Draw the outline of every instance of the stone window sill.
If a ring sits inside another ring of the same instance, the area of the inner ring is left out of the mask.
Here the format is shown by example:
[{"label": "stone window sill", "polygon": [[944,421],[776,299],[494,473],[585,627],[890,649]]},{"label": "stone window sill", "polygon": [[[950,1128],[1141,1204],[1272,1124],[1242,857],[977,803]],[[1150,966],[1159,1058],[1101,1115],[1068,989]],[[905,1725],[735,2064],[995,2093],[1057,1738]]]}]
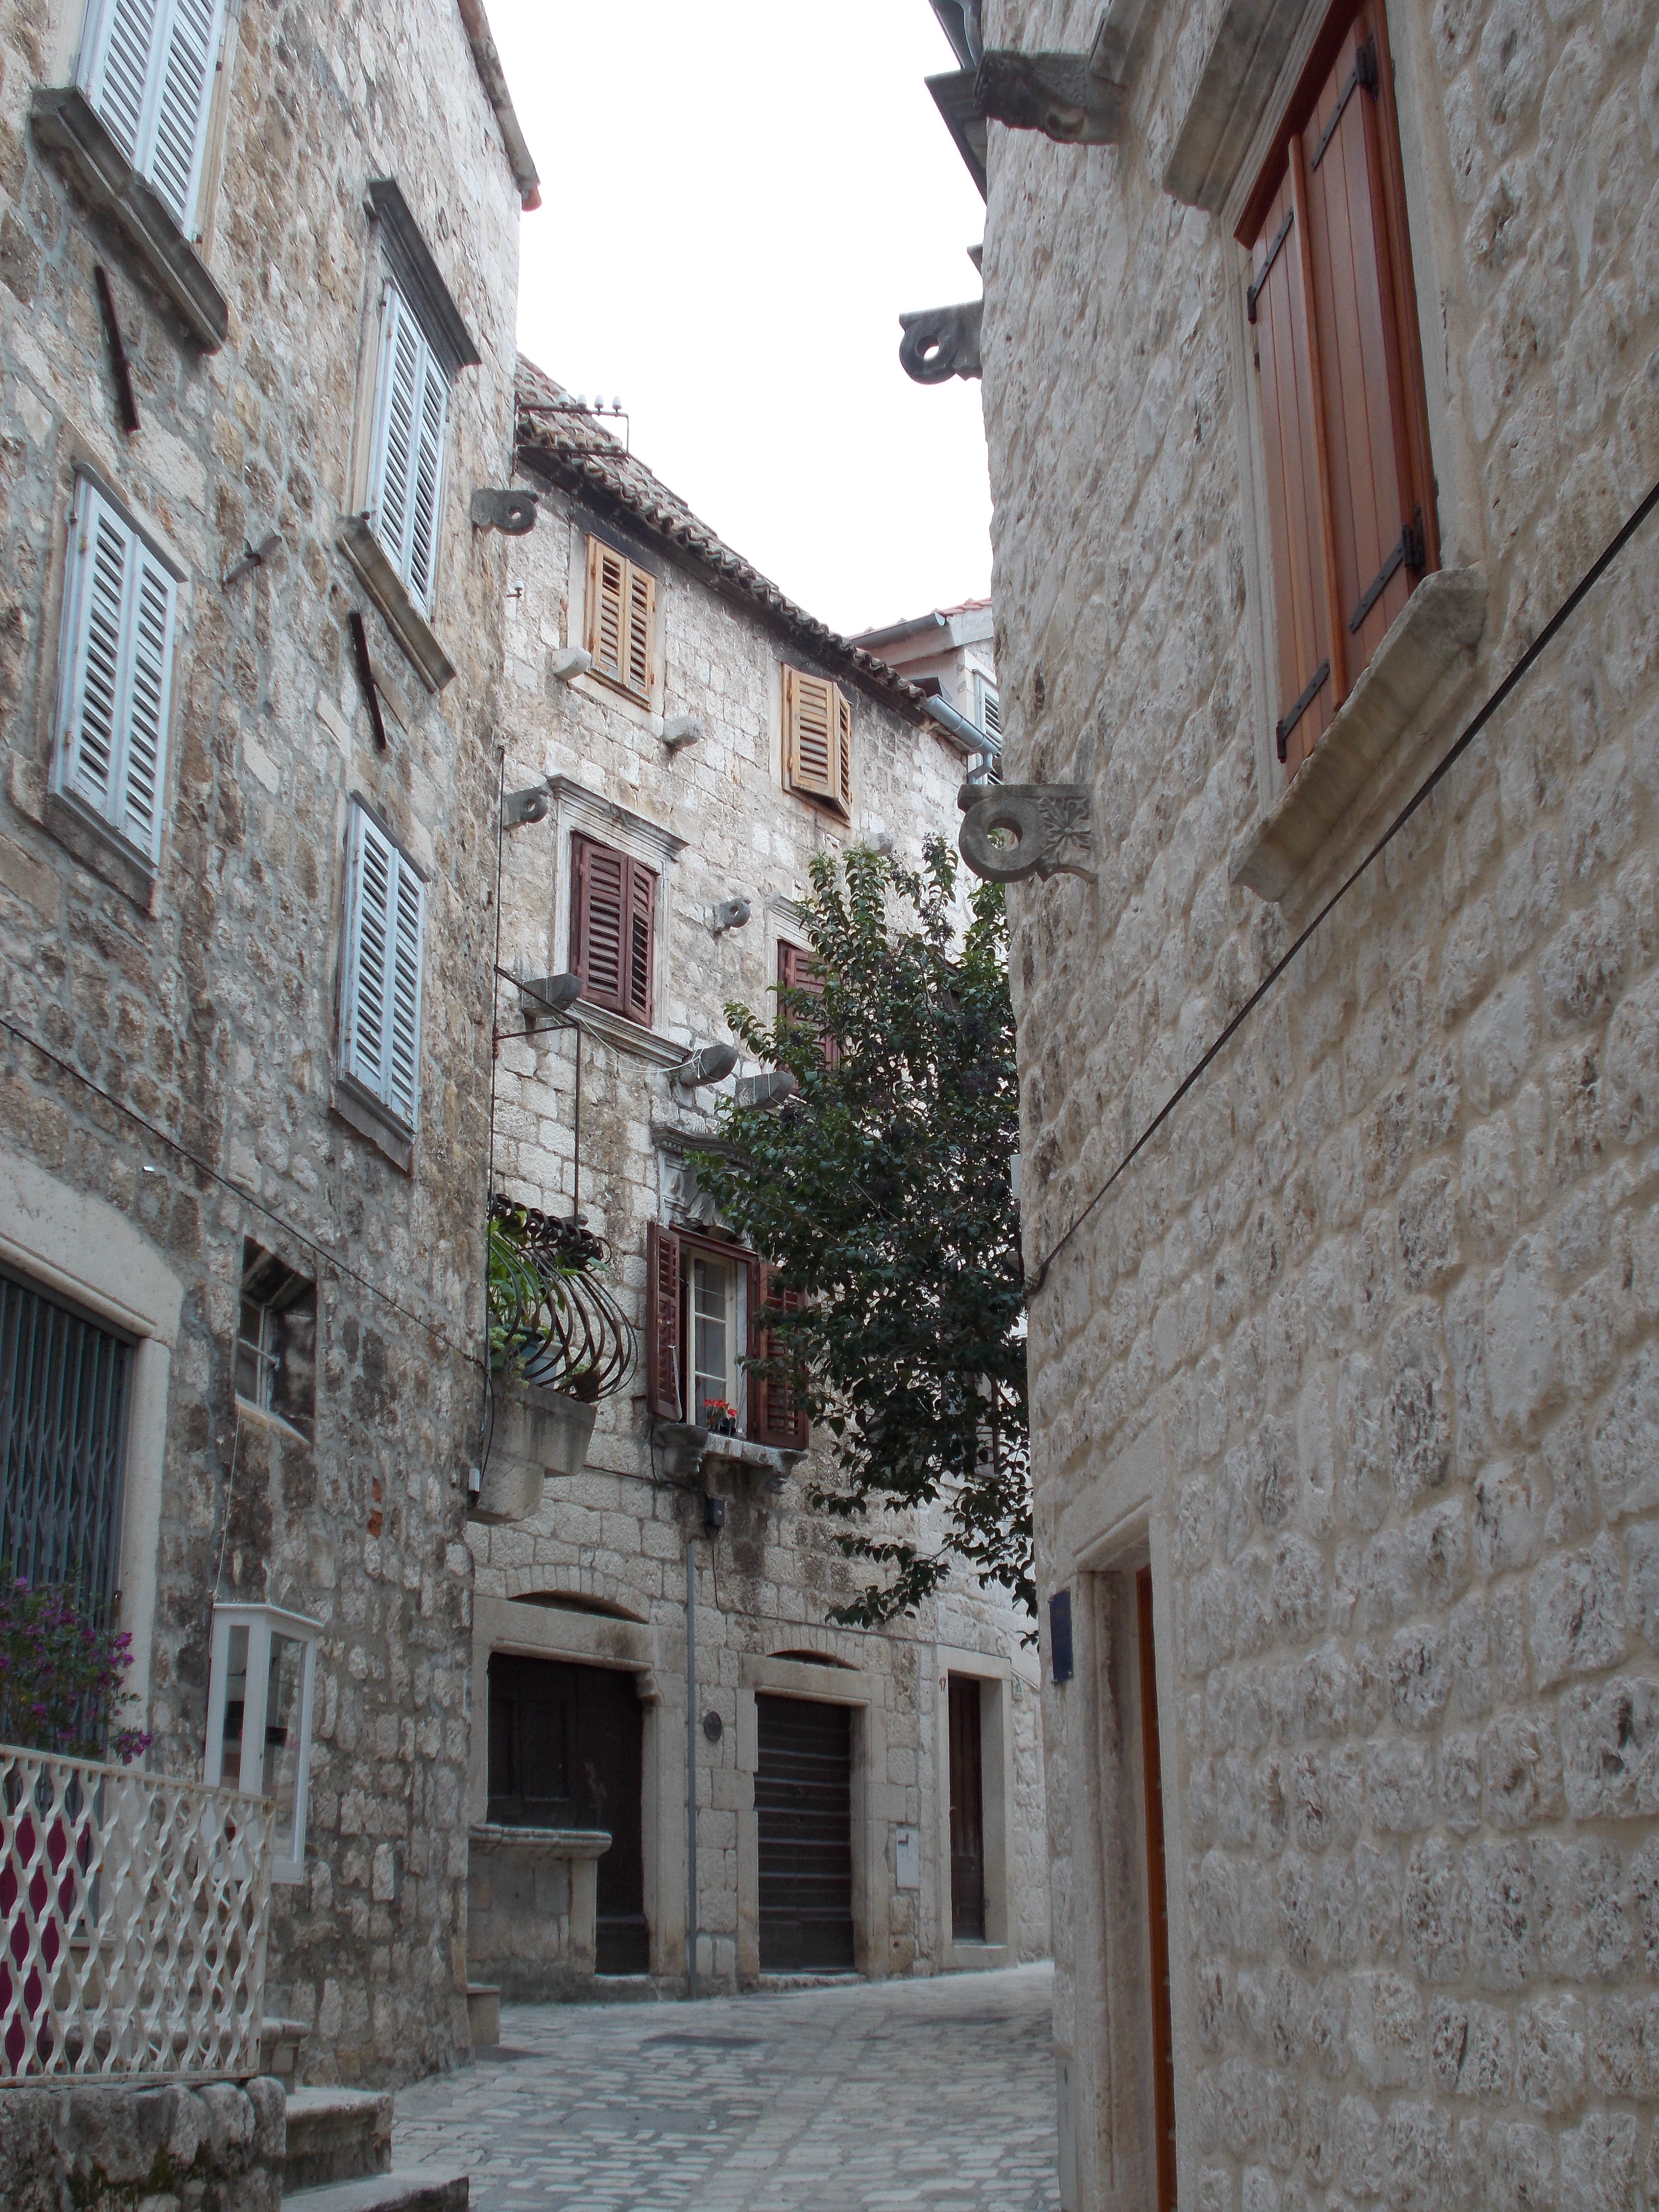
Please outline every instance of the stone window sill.
[{"label": "stone window sill", "polygon": [[382,1107],[347,1079],[341,1076],[334,1082],[330,1102],[331,1112],[377,1148],[404,1175],[412,1176],[414,1137]]},{"label": "stone window sill", "polygon": [[1273,903],[1288,901],[1312,874],[1346,849],[1387,778],[1382,773],[1403,732],[1433,702],[1441,708],[1473,672],[1475,648],[1485,625],[1487,584],[1480,568],[1436,571],[1418,586],[1312,753],[1265,817],[1235,845],[1230,863],[1230,878]]},{"label": "stone window sill", "polygon": [[665,1070],[684,1065],[692,1048],[667,1039],[622,1015],[578,1000],[563,1010],[568,1018],[583,1032]]},{"label": "stone window sill", "polygon": [[437,693],[453,680],[457,672],[431,627],[417,609],[364,514],[349,518],[338,534],[337,544],[429,692]]},{"label": "stone window sill", "polygon": [[135,171],[81,89],[71,87],[36,88],[30,110],[36,137],[58,155],[70,175],[93,207],[116,224],[132,246],[154,282],[177,309],[191,337],[208,352],[223,344],[228,330],[228,305],[201,258],[149,183]]},{"label": "stone window sill", "polygon": [[48,832],[83,866],[118,890],[147,915],[154,913],[156,868],[98,817],[63,793],[49,791],[45,799],[44,821]]},{"label": "stone window sill", "polygon": [[664,1465],[672,1479],[694,1481],[714,1465],[722,1462],[748,1468],[767,1477],[774,1492],[780,1490],[804,1454],[802,1450],[763,1444],[743,1437],[718,1434],[698,1425],[658,1420],[654,1432]]}]

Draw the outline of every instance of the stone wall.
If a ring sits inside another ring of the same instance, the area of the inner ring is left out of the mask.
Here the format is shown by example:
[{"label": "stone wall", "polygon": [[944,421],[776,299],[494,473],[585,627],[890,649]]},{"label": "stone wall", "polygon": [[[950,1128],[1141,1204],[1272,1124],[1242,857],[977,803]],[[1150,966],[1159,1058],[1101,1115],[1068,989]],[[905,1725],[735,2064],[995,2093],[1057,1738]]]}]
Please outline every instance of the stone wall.
[{"label": "stone wall", "polygon": [[[158,1474],[153,1494],[129,1498],[127,1619],[147,1656],[149,1722],[165,1770],[201,1771],[213,1592],[276,1602],[321,1620],[307,1881],[278,1891],[271,1948],[271,2007],[310,2025],[305,2063],[319,2077],[394,2079],[451,2062],[465,2039],[462,1954],[471,1558],[460,1534],[483,1408],[477,1356],[496,773],[490,757],[505,564],[501,542],[469,527],[471,488],[504,480],[510,454],[517,198],[498,128],[451,0],[298,11],[254,0],[230,11],[199,252],[229,303],[229,339],[212,353],[188,340],[113,226],[93,214],[27,122],[33,88],[69,81],[80,11],[12,0],[0,8],[0,685],[7,754],[0,817],[3,1127],[44,1192],[72,1199],[88,1233],[8,1250],[64,1286],[88,1281],[96,1249],[130,1225],[173,1284],[178,1323],[155,1405]],[[161,872],[147,902],[97,842],[48,829],[47,787],[65,514],[76,463],[91,464],[173,550],[183,570]],[[460,676],[432,698],[335,548],[339,523],[360,501],[366,393],[380,283],[365,186],[396,177],[484,358],[456,381],[434,618]],[[428,872],[420,1127],[410,1175],[330,1110],[347,800],[366,799]],[[319,1282],[315,1441],[237,1404],[232,1364],[245,1237]],[[94,289],[94,263],[107,267],[131,365],[141,428],[120,430]],[[355,674],[345,617],[362,609],[386,707],[388,747],[378,750]],[[271,532],[279,550],[235,584],[220,580]]]},{"label": "stone wall", "polygon": [[[1425,706],[1293,896],[1271,907],[1231,879],[1229,860],[1275,799],[1244,331],[1245,258],[1222,222],[1168,196],[1160,179],[1223,10],[1212,0],[1151,17],[1121,146],[1082,151],[992,128],[984,386],[996,508],[994,591],[1009,775],[1093,787],[1098,885],[1058,880],[1014,894],[1013,971],[1019,1026],[1042,1584],[1073,1589],[1079,1674],[1046,1693],[1060,2052],[1074,2069],[1078,2203],[1148,2203],[1148,2121],[1127,2034],[1144,2002],[1145,1948],[1119,1919],[1141,1875],[1103,1844],[1103,1777],[1124,1778],[1118,1570],[1153,1565],[1171,1932],[1181,2203],[1205,2207],[1627,2206],[1656,2185],[1654,1727],[1659,1666],[1654,1602],[1659,939],[1656,544],[1639,538],[1426,808],[1348,896],[1153,1142],[1060,1246],[1136,1136],[1659,474],[1659,52],[1650,10],[1409,0],[1389,8],[1445,568],[1478,571],[1481,641]],[[1092,37],[1094,10],[991,0],[988,44],[1077,50]]]},{"label": "stone wall", "polygon": [[[952,832],[963,756],[934,731],[842,675],[854,704],[854,812],[845,828],[782,788],[780,668],[814,659],[757,609],[628,531],[627,517],[605,513],[608,533],[656,562],[663,714],[697,714],[707,734],[672,757],[639,709],[590,676],[568,683],[548,674],[549,656],[582,639],[580,597],[588,510],[539,477],[541,520],[512,552],[505,714],[507,788],[563,778],[685,844],[661,869],[656,1035],[591,1022],[581,1039],[579,1178],[574,1033],[545,1029],[529,1039],[517,994],[503,986],[496,1080],[495,1177],[506,1194],[548,1212],[580,1211],[612,1246],[612,1283],[633,1320],[644,1324],[646,1225],[655,1219],[697,1226],[701,1200],[682,1163],[714,1129],[708,1091],[694,1108],[672,1091],[667,1068],[687,1050],[726,1037],[725,1005],[766,1007],[780,941],[805,942],[793,902],[805,890],[810,855],[851,838],[890,838],[901,860],[917,865],[925,836]],[[754,1976],[754,1692],[788,1686],[787,1650],[821,1655],[825,1665],[798,1671],[803,1693],[865,1696],[867,1800],[860,1814],[862,1969],[872,1973],[934,1971],[950,1963],[948,1879],[939,1844],[944,1649],[963,1652],[1006,1702],[1014,1812],[1012,1929],[999,1956],[1044,1956],[1048,1934],[1033,1655],[1020,1646],[1028,1623],[1000,1595],[956,1583],[922,1618],[873,1635],[830,1626],[827,1614],[864,1580],[805,1503],[811,1481],[827,1468],[816,1453],[785,1480],[727,1462],[715,1474],[727,1516],[717,1544],[697,1543],[699,1710],[720,1717],[720,1741],[698,1740],[702,1973],[726,1983]],[[560,1616],[582,1632],[615,1628],[619,1645],[600,1662],[636,1665],[647,1701],[647,1890],[655,1972],[684,1973],[685,1773],[684,1553],[702,1510],[649,1418],[640,1375],[601,1406],[586,1469],[573,1480],[549,1479],[540,1512],[518,1528],[472,1528],[480,1598],[503,1599],[524,1635]],[[501,966],[514,975],[545,975],[567,965],[571,823],[604,836],[603,815],[577,814],[562,784],[550,819],[508,833],[504,865]],[[920,1832],[923,1887],[896,1887],[893,1832],[907,1825]],[[637,1628],[521,1606],[531,1594],[612,1609]],[[712,933],[714,908],[738,893],[751,902],[748,924]]]},{"label": "stone wall", "polygon": [[141,2206],[149,2212],[276,2212],[283,2194],[285,2106],[281,2085],[273,2079],[258,2079],[245,2085],[220,2081],[198,2087],[92,2084],[8,2087],[0,2101],[0,2200],[13,2212],[118,2212]]}]

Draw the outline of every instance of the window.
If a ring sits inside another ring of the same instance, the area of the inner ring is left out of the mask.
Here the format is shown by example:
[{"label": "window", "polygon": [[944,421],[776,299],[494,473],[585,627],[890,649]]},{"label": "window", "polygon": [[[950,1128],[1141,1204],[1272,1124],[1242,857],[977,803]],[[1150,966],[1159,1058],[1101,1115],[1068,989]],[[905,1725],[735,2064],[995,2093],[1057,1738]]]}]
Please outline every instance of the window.
[{"label": "window", "polygon": [[738,1407],[739,1425],[751,1441],[801,1449],[808,1440],[805,1419],[793,1387],[784,1379],[748,1373],[741,1360],[771,1358],[779,1346],[768,1316],[799,1308],[799,1295],[777,1287],[771,1270],[750,1253],[653,1223],[647,1231],[647,1376],[650,1409],[659,1418],[708,1426],[708,1401],[715,1398]]},{"label": "window", "polygon": [[87,98],[131,165],[150,185],[182,231],[192,233],[203,165],[210,106],[225,18],[224,0],[93,0],[87,19],[76,79]]},{"label": "window", "polygon": [[585,646],[593,660],[592,673],[643,705],[650,702],[654,679],[653,652],[655,580],[652,574],[591,535],[587,540]]},{"label": "window", "polygon": [[1344,1],[1321,38],[1236,235],[1253,255],[1247,309],[1258,380],[1276,612],[1276,750],[1292,776],[1313,750],[1422,574],[1439,560],[1425,410],[1390,60],[1382,0]]},{"label": "window", "polygon": [[823,802],[844,817],[851,816],[851,708],[839,687],[826,679],[787,666],[782,670],[784,783],[793,793]]},{"label": "window", "polygon": [[265,1798],[271,1802],[275,1828],[273,1878],[281,1883],[303,1880],[315,1655],[319,1623],[271,1607],[232,1605],[215,1607],[205,1765],[206,1782]]},{"label": "window", "polygon": [[[826,978],[810,951],[781,939],[778,944],[777,981],[781,990],[796,990],[816,1000],[821,1000]],[[824,1033],[821,1037],[822,1055],[826,1067],[835,1066],[840,1055],[837,1040]],[[784,1005],[780,1010],[781,1019],[787,1019],[790,1010]]]},{"label": "window", "polygon": [[176,578],[149,544],[84,476],[76,481],[66,571],[55,780],[58,789],[82,803],[152,863],[160,851],[177,591]]},{"label": "window", "polygon": [[385,281],[368,506],[371,527],[421,613],[433,612],[449,380],[413,311],[395,281]]},{"label": "window", "polygon": [[70,1583],[94,1606],[107,1606],[115,1592],[132,1353],[131,1343],[31,1284],[0,1273],[0,1562],[34,1583]]},{"label": "window", "polygon": [[250,1240],[245,1240],[236,1358],[235,1393],[246,1404],[275,1414],[310,1441],[314,1427],[315,1285]]},{"label": "window", "polygon": [[411,1132],[417,1124],[424,887],[412,864],[359,803],[352,807],[349,831],[348,901],[343,966],[340,1071]]},{"label": "window", "polygon": [[646,1027],[652,1021],[656,874],[629,856],[576,834],[572,839],[573,901],[569,966],[582,980],[582,998],[591,1004],[618,1013]]},{"label": "window", "polygon": [[995,685],[981,674],[976,673],[975,678],[975,721],[981,731],[1000,746],[1002,731],[1002,724],[999,693]]}]

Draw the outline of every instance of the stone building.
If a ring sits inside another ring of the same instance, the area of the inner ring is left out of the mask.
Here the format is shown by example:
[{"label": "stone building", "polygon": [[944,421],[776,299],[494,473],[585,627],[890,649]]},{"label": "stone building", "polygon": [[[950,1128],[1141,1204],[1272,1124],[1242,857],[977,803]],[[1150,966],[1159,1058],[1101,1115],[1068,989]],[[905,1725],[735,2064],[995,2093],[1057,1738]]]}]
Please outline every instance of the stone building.
[{"label": "stone building", "polygon": [[567,1219],[578,1211],[610,1249],[609,1288],[638,1331],[636,1363],[623,1389],[601,1401],[584,1465],[537,1433],[538,1407],[504,1384],[479,1505],[499,1513],[504,1462],[535,1475],[510,1519],[477,1520],[470,1968],[476,1980],[528,1995],[627,1985],[687,1986],[688,1844],[695,1850],[697,1986],[748,1985],[769,1973],[849,1970],[876,1977],[998,1965],[1047,1953],[1036,1657],[1006,1598],[955,1583],[921,1617],[874,1633],[836,1627],[828,1615],[855,1583],[805,1493],[823,1462],[793,1414],[740,1364],[764,1317],[763,1257],[742,1250],[698,1188],[690,1156],[712,1140],[719,1091],[778,1079],[736,1060],[723,1011],[802,972],[799,908],[811,855],[864,840],[917,863],[925,836],[950,830],[973,739],[942,732],[914,687],[787,601],[556,385],[525,368],[518,463],[540,513],[510,560],[502,717],[506,756],[494,1179],[504,1198]]},{"label": "stone building", "polygon": [[301,9],[203,1],[7,0],[0,8],[0,418],[3,422],[0,965],[0,1554],[37,1581],[73,1577],[131,1632],[155,1767],[271,1791],[283,1814],[268,1997],[305,2029],[313,2077],[394,2080],[452,2063],[466,2041],[464,1975],[471,1565],[463,1523],[482,1435],[481,1281],[489,1133],[489,1012],[506,540],[476,526],[475,491],[504,488],[512,469],[517,213],[536,186],[477,0]]},{"label": "stone building", "polygon": [[[994,650],[991,602],[985,599],[969,601],[860,635],[852,641],[875,653],[928,696],[936,699],[974,727],[985,753],[995,755],[1000,744],[1001,721]],[[958,729],[955,734],[965,742],[965,733]]]},{"label": "stone building", "polygon": [[1164,8],[992,0],[959,9],[952,95],[989,138],[982,362],[994,503],[996,642],[1012,805],[1031,836],[1018,859],[1074,866],[1012,891],[1044,1670],[1065,2202],[1068,2206],[1628,2208],[1659,2191],[1653,2022],[1659,2018],[1659,1618],[1655,1601],[1659,1277],[1659,905],[1655,526],[1637,532],[1422,806],[1389,840],[1136,1156],[1141,1133],[1416,792],[1646,495],[1659,468],[1659,43],[1653,10],[1606,0],[1188,0]]}]

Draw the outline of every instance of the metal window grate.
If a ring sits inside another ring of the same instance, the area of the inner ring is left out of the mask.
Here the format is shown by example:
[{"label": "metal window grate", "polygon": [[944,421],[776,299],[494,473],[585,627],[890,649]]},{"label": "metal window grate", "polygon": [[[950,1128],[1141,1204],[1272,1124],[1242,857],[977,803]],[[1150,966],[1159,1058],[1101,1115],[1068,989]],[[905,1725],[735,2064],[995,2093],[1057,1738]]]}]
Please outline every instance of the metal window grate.
[{"label": "metal window grate", "polygon": [[32,1286],[0,1273],[0,1562],[35,1584],[72,1582],[93,1604],[106,1604],[114,1594],[131,1350],[129,1343]]}]

